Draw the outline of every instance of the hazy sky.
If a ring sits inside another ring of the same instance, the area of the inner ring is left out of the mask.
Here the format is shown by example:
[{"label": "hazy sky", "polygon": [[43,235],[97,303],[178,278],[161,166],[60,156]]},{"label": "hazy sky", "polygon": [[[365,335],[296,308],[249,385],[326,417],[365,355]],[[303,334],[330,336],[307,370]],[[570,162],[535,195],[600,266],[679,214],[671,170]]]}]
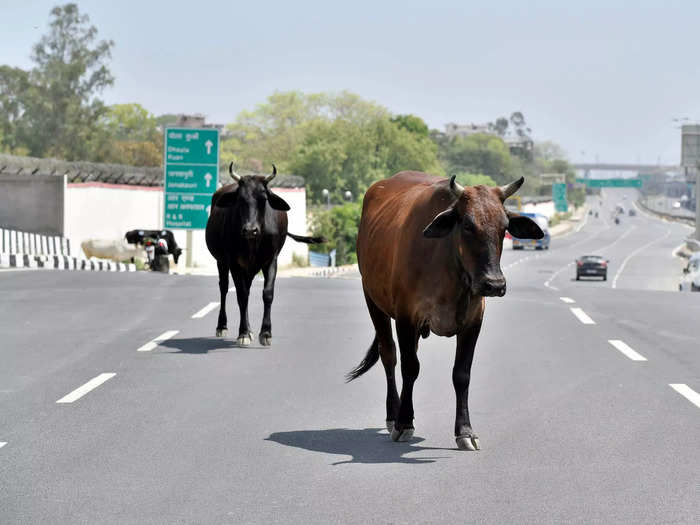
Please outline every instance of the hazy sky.
[{"label": "hazy sky", "polygon": [[[101,37],[115,40],[111,68],[117,80],[102,96],[108,103],[138,102],[154,113],[201,112],[211,121],[229,123],[243,109],[252,108],[276,90],[298,89],[308,92],[349,90],[387,107],[394,113],[415,113],[440,130],[446,122],[485,122],[519,109],[524,113],[536,140],[552,140],[563,145],[572,160],[666,163],[679,163],[680,140],[674,117],[700,118],[700,1],[586,0],[470,2],[466,1],[332,2],[144,1],[111,2],[87,0],[78,2],[82,11],[89,14]],[[0,63],[29,68],[31,46],[47,28],[49,9],[58,2],[0,0]]]}]

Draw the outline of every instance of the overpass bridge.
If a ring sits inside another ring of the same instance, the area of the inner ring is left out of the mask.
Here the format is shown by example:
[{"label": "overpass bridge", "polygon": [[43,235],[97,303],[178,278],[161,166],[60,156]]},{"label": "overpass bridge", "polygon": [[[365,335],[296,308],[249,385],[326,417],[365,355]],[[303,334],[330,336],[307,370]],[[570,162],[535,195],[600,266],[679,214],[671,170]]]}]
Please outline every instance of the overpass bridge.
[{"label": "overpass bridge", "polygon": [[654,165],[634,163],[575,163],[573,165],[574,169],[584,171],[627,171],[641,173],[657,173],[676,172],[681,171],[681,167],[677,165]]}]

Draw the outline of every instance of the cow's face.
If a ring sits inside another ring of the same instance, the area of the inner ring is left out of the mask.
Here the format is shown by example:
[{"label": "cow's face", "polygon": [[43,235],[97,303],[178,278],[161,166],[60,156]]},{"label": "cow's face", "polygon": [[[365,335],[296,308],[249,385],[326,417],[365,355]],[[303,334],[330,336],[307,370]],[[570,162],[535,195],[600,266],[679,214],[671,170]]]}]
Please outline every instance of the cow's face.
[{"label": "cow's face", "polygon": [[451,178],[450,187],[457,200],[451,207],[437,215],[424,231],[426,237],[449,237],[454,240],[458,258],[468,278],[471,291],[474,295],[489,296],[504,296],[506,291],[506,280],[502,272],[500,264],[504,235],[507,229],[514,237],[530,239],[541,239],[544,234],[538,225],[528,217],[508,212],[503,204],[506,198],[514,193],[523,184],[523,178],[507,186],[494,188],[479,186],[463,188]]},{"label": "cow's face", "polygon": [[235,191],[223,194],[216,202],[216,206],[233,208],[237,219],[236,223],[240,225],[240,235],[247,240],[255,240],[260,238],[264,230],[265,218],[265,210],[267,205],[276,210],[287,211],[291,208],[283,199],[269,190],[268,185],[276,173],[276,168],[271,176],[237,176],[230,166],[230,172],[239,185]]}]

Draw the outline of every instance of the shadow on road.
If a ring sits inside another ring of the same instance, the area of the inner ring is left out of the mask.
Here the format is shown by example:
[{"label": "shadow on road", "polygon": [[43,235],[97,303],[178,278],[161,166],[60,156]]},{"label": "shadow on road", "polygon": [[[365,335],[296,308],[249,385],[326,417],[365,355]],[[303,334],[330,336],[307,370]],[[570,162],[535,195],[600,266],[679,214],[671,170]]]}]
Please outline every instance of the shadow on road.
[{"label": "shadow on road", "polygon": [[452,450],[450,449],[415,446],[424,439],[415,437],[409,442],[392,442],[386,433],[379,433],[384,429],[376,428],[367,428],[362,430],[353,429],[304,430],[272,433],[266,440],[289,446],[316,452],[352,456],[351,460],[335,462],[333,465],[352,463],[366,463],[370,464],[391,463],[420,464],[431,463],[446,456],[411,458],[403,455],[426,450]]},{"label": "shadow on road", "polygon": [[211,337],[198,337],[194,338],[190,338],[170,339],[160,342],[158,346],[179,350],[176,352],[168,352],[175,354],[183,353],[186,354],[206,354],[211,351],[218,350],[243,349],[256,349],[256,346],[241,347],[235,340]]}]

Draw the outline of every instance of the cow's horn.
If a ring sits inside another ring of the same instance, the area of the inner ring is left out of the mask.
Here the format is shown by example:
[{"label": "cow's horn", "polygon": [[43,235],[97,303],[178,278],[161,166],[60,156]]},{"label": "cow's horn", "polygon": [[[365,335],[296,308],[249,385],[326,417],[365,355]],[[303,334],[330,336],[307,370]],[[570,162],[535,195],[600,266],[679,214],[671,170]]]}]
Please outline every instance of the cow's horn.
[{"label": "cow's horn", "polygon": [[272,181],[275,177],[277,173],[276,166],[273,164],[272,163],[273,170],[272,174],[266,177],[265,179],[265,183],[267,184]]},{"label": "cow's horn", "polygon": [[513,182],[507,185],[499,187],[504,194],[503,200],[504,200],[516,193],[519,188],[521,187],[524,182],[524,177],[520,177],[520,178]]},{"label": "cow's horn", "polygon": [[232,161],[229,166],[229,172],[234,181],[238,182],[241,180],[241,176],[234,172],[233,169],[233,161]]},{"label": "cow's horn", "polygon": [[450,188],[456,197],[460,197],[465,189],[460,184],[456,182],[456,175],[452,175],[450,178]]}]

